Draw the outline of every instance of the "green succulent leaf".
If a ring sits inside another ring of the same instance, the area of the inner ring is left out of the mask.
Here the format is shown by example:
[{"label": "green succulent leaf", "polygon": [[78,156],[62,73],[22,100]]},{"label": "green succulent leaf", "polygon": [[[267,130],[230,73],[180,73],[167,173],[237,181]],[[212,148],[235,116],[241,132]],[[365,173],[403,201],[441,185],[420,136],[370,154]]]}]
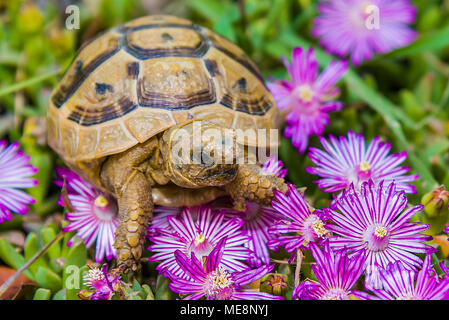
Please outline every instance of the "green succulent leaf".
[{"label": "green succulent leaf", "polygon": [[34,300],[50,300],[51,296],[51,291],[47,289],[42,288],[38,288],[35,293],[33,299]]},{"label": "green succulent leaf", "polygon": [[38,267],[36,273],[36,282],[38,283],[39,287],[48,289],[52,291],[52,292],[56,292],[62,288],[62,280],[60,276],[51,270],[46,268]]},{"label": "green succulent leaf", "polygon": [[[16,270],[22,267],[25,263],[26,262],[24,257],[16,251],[16,250],[6,239],[2,238],[0,238],[0,259],[5,263]],[[34,276],[29,270],[25,270],[24,273],[29,279],[34,280],[36,280]]]}]

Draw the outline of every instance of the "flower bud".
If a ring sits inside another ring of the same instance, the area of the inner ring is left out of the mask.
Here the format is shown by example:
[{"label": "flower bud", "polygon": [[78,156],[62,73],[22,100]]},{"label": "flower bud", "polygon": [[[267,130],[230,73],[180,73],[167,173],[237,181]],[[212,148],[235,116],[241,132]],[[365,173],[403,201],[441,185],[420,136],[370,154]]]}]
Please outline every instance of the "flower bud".
[{"label": "flower bud", "polygon": [[435,218],[440,216],[448,211],[449,196],[449,192],[445,189],[444,184],[433,191],[426,194],[422,197],[422,203],[424,206],[424,213],[430,218]]},{"label": "flower bud", "polygon": [[270,273],[266,275],[261,279],[260,290],[262,292],[264,292],[272,294],[278,296],[284,296],[288,289],[287,281],[289,276],[282,274],[274,273]]},{"label": "flower bud", "polygon": [[448,206],[449,200],[449,193],[443,185],[436,189],[424,195],[421,200],[424,207],[423,223],[427,223],[431,225],[431,226],[427,233],[432,235],[441,233],[445,226],[449,217],[449,210]]},{"label": "flower bud", "polygon": [[94,293],[94,291],[92,290],[83,289],[78,292],[78,297],[82,300],[90,300],[91,297]]},{"label": "flower bud", "polygon": [[31,2],[27,2],[22,7],[19,14],[19,23],[18,28],[24,33],[34,33],[40,31],[44,24],[44,18],[43,14],[40,9],[37,5]]}]

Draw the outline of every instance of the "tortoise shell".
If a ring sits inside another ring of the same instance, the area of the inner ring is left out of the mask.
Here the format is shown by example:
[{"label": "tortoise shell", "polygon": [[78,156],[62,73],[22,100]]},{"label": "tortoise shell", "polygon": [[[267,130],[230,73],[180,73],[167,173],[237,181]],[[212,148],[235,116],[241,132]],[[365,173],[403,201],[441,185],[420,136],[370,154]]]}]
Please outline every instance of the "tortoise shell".
[{"label": "tortoise shell", "polygon": [[256,67],[239,47],[206,28],[195,25],[187,20],[170,16],[146,16],[110,30],[82,46],[59,84],[52,93],[48,109],[48,137],[50,146],[69,164],[92,162],[109,155],[122,152],[177,124],[193,119],[207,119],[224,127],[245,129],[252,128],[277,128],[277,111],[273,99]]}]

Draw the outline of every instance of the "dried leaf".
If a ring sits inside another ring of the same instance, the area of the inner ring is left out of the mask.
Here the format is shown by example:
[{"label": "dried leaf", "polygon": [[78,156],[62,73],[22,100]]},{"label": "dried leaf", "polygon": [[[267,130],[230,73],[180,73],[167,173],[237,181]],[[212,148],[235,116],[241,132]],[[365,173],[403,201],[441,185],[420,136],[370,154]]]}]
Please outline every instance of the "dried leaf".
[{"label": "dried leaf", "polygon": [[[3,300],[14,300],[18,296],[24,286],[35,286],[36,284],[27,278],[25,275],[21,274],[6,291],[1,298]],[[0,266],[0,286],[5,282],[12,276],[16,273],[16,270],[4,266]]]},{"label": "dried leaf", "polygon": [[25,243],[25,235],[23,232],[19,231],[6,231],[0,233],[0,238],[5,238],[8,242],[12,244],[20,247],[23,248]]}]

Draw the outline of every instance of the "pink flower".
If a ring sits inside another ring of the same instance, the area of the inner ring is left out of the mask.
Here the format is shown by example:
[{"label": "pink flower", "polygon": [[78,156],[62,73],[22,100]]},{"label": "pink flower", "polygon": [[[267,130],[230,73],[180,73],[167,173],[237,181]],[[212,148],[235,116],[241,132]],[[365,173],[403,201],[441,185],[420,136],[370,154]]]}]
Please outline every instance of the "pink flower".
[{"label": "pink flower", "polygon": [[377,187],[371,180],[363,183],[359,191],[351,185],[333,204],[331,209],[325,209],[332,218],[334,224],[327,225],[327,229],[333,232],[334,236],[328,238],[331,248],[350,250],[350,257],[360,251],[364,251],[367,258],[365,265],[366,274],[365,286],[370,289],[382,289],[382,284],[379,273],[381,268],[386,268],[390,262],[402,261],[408,270],[416,270],[422,266],[422,260],[417,254],[427,252],[431,247],[424,242],[432,240],[432,236],[420,234],[429,228],[429,225],[411,222],[410,219],[418,212],[422,210],[423,206],[419,205],[408,207],[408,200],[405,196],[403,191],[398,191],[394,182],[386,183],[381,182]]},{"label": "pink flower", "polygon": [[285,80],[275,81],[267,84],[276,102],[278,108],[286,112],[286,125],[284,133],[285,137],[291,139],[293,146],[297,148],[299,153],[303,153],[307,147],[308,143],[308,137],[315,134],[319,135],[323,133],[325,127],[329,122],[329,112],[341,110],[343,103],[332,100],[339,95],[339,89],[333,86],[343,75],[347,71],[347,66],[346,62],[340,62],[332,61],[322,73],[318,76],[318,63],[315,58],[314,49],[309,49],[306,53],[302,48],[296,47],[292,53],[292,60],[291,64],[284,59],[282,59],[291,78],[291,83]]},{"label": "pink flower", "polygon": [[411,175],[404,175],[409,171],[408,167],[401,166],[399,165],[407,159],[407,152],[404,151],[399,153],[389,154],[391,147],[391,143],[381,141],[379,137],[375,137],[367,146],[364,138],[362,134],[349,131],[348,137],[340,136],[338,139],[332,135],[329,136],[329,141],[320,136],[320,140],[325,150],[314,148],[310,148],[309,157],[317,167],[305,167],[306,171],[312,174],[320,176],[321,179],[314,181],[326,192],[333,192],[342,190],[348,188],[351,184],[358,190],[362,183],[371,180],[376,184],[382,181],[390,182],[394,181],[398,190],[403,190],[407,193],[416,193],[415,187],[408,183],[419,178],[419,174]]},{"label": "pink flower", "polygon": [[[66,212],[65,219],[69,221],[69,225],[64,228],[64,231],[77,231],[76,235],[84,242],[87,248],[92,246],[96,241],[96,252],[95,259],[99,264],[105,256],[108,261],[116,257],[116,250],[113,246],[115,239],[115,233],[118,223],[118,210],[115,200],[108,195],[97,190],[72,171],[64,168],[58,167],[56,170],[59,177],[66,180],[68,193],[68,198],[75,212]],[[57,180],[56,184],[62,187],[62,180]],[[60,198],[59,204],[64,207],[64,202]],[[71,245],[73,240],[70,240],[68,244]]]},{"label": "pink flower", "polygon": [[282,246],[289,252],[294,252],[289,261],[293,261],[296,249],[301,249],[308,248],[310,243],[315,242],[320,242],[331,234],[327,229],[327,223],[330,218],[324,211],[310,208],[304,199],[304,195],[299,192],[293,184],[288,184],[288,190],[286,194],[275,190],[275,200],[272,201],[273,208],[282,218],[269,228],[269,232],[276,235],[270,239],[267,244],[270,249],[277,250]]},{"label": "pink flower", "polygon": [[22,188],[30,188],[35,186],[39,183],[36,179],[29,178],[37,172],[36,168],[29,164],[30,157],[25,155],[23,151],[19,151],[19,143],[15,142],[7,146],[7,142],[3,140],[0,140],[0,223],[1,223],[12,218],[11,211],[21,214],[25,214],[28,210],[28,205],[35,203],[34,199],[26,193],[20,190]]},{"label": "pink flower", "polygon": [[319,15],[314,21],[312,32],[313,36],[320,38],[320,44],[329,52],[342,57],[350,54],[352,64],[358,65],[364,60],[368,60],[372,58],[375,52],[382,54],[407,45],[414,41],[416,37],[416,32],[407,26],[415,21],[416,10],[409,0],[336,0],[329,1],[321,0],[318,6]]}]

